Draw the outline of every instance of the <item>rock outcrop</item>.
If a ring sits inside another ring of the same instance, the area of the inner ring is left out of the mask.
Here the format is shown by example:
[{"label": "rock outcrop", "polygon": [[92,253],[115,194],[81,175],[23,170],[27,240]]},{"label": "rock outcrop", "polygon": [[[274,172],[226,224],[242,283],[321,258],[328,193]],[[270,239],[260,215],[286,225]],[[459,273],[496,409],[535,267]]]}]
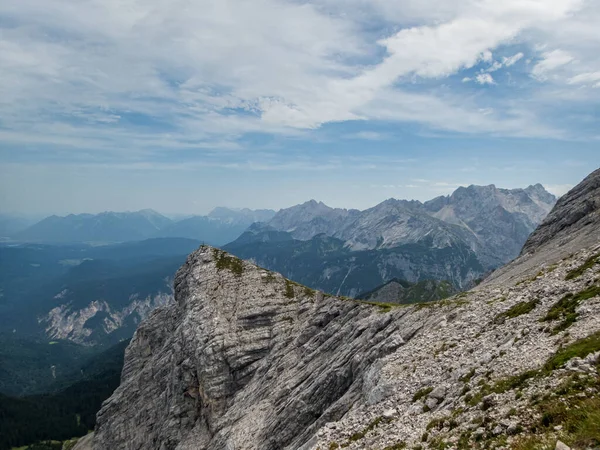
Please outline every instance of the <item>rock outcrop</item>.
[{"label": "rock outcrop", "polygon": [[191,255],[176,277],[175,286],[176,305],[155,311],[138,329],[126,353],[121,385],[99,412],[95,448],[146,449],[198,449],[255,448],[257,442],[265,449],[297,448],[327,422],[341,418],[361,396],[364,374],[376,360],[393,351],[420,326],[416,322],[401,332],[389,314],[373,314],[373,308],[360,303],[332,298],[291,283],[282,277],[209,247],[203,247]]},{"label": "rock outcrop", "polygon": [[[510,273],[511,267],[473,291],[438,302],[411,306],[371,305],[343,298],[327,297],[221,251],[204,246],[192,254],[175,278],[175,304],[158,309],[140,325],[126,353],[121,385],[99,411],[93,449],[225,450],[328,449],[473,448],[510,448],[531,438],[554,445],[558,439],[569,445],[594,445],[594,407],[600,403],[600,235],[561,258],[539,246],[531,257],[523,254],[520,268],[528,258],[540,258],[534,275]],[[571,237],[588,236],[594,221],[581,224]],[[550,249],[554,241],[551,237],[543,246]]]}]

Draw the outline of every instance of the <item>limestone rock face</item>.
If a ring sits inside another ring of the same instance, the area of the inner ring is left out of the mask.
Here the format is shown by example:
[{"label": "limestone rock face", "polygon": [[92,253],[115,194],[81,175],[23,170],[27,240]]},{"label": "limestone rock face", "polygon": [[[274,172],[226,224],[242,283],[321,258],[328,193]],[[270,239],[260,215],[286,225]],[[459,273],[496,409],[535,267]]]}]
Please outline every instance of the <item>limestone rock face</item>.
[{"label": "limestone rock face", "polygon": [[326,422],[341,418],[360,396],[365,372],[375,360],[393,351],[421,326],[416,317],[401,330],[390,314],[373,314],[373,307],[354,302],[330,298],[293,284],[282,277],[208,247],[203,247],[191,255],[178,273],[175,282],[175,304],[155,311],[138,329],[126,353],[121,385],[99,412],[94,449],[241,449],[260,448],[267,449],[296,448],[307,440]]}]

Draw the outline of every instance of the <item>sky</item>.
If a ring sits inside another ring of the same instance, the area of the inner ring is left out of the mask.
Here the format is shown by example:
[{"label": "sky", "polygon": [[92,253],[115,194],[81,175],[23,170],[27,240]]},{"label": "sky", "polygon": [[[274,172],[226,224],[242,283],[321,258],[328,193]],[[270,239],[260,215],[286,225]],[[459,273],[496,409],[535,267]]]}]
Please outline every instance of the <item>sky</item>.
[{"label": "sky", "polygon": [[540,183],[559,196],[600,165],[600,3],[596,0],[286,0],[5,0],[0,3],[0,212],[71,213],[152,208],[165,213],[205,213],[216,206],[280,209],[313,198],[338,207],[367,208],[389,197],[424,200],[451,193],[458,185],[493,184],[510,189]]}]

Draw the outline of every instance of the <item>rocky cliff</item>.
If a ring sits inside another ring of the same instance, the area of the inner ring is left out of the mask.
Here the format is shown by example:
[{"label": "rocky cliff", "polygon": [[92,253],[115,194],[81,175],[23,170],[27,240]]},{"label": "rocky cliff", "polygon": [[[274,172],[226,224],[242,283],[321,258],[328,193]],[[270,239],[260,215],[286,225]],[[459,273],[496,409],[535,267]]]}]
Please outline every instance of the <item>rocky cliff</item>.
[{"label": "rocky cliff", "polygon": [[[551,237],[544,245],[532,245],[538,262],[534,274],[498,276],[475,290],[440,302],[411,306],[372,304],[341,298],[327,297],[218,250],[206,246],[193,253],[175,277],[175,304],[157,310],[139,327],[127,351],[121,385],[101,409],[93,442],[94,450],[115,449],[307,449],[496,448],[535,448],[527,443],[555,446],[558,438],[580,449],[600,444],[597,428],[600,399],[600,264],[600,240],[590,229],[596,222],[580,222],[598,210],[568,221],[572,227],[571,240],[585,235],[584,244],[563,257],[545,249],[555,241]],[[596,193],[579,187],[579,198]],[[549,219],[571,213],[555,210]]]}]

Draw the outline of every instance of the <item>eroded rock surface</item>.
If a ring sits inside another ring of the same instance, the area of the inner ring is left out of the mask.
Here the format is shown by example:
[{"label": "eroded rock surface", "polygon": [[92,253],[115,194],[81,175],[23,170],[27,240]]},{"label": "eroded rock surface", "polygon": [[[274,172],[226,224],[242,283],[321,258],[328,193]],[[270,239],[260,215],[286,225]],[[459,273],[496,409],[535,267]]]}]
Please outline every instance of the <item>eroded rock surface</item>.
[{"label": "eroded rock surface", "polygon": [[155,449],[296,448],[309,439],[325,422],[340,419],[361,396],[364,374],[374,361],[395,350],[422,325],[417,317],[403,325],[403,330],[390,314],[373,314],[373,308],[356,302],[329,298],[288,281],[281,276],[236,259],[213,248],[204,247],[191,255],[176,277],[175,288],[176,304],[156,311],[139,327],[127,351],[121,385],[100,410],[94,448]]}]

